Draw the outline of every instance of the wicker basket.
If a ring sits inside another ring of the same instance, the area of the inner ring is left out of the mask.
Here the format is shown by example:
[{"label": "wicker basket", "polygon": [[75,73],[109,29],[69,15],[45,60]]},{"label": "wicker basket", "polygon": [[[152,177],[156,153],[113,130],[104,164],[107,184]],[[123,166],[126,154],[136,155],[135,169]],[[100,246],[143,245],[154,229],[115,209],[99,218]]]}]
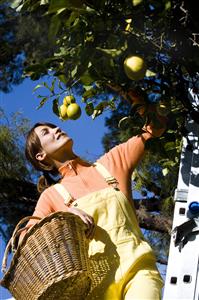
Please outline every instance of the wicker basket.
[{"label": "wicker basket", "polygon": [[[65,212],[56,212],[42,219],[29,229],[21,243],[16,250],[15,244],[18,236],[23,229],[19,229],[21,224],[32,218],[40,219],[36,217],[27,217],[20,221],[16,227],[10,240],[6,248],[2,265],[2,269],[4,276],[0,283],[4,287],[8,289],[16,300],[70,300],[84,300],[90,289],[91,283],[88,260],[88,240],[85,236],[85,226],[82,220],[77,216],[73,214]],[[8,270],[6,272],[7,259],[8,253],[11,246],[14,254]]]}]

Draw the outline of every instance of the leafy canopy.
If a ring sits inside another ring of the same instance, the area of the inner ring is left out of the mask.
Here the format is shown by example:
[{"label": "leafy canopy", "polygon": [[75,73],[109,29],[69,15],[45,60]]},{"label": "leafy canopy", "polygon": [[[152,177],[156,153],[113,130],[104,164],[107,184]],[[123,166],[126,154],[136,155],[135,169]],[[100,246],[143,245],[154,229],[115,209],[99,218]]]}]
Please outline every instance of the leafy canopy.
[{"label": "leafy canopy", "polygon": [[[40,107],[51,98],[54,113],[59,114],[58,107],[64,94],[79,93],[85,106],[86,113],[94,118],[102,113],[104,109],[116,109],[121,96],[125,96],[126,92],[130,89],[140,88],[144,92],[146,101],[161,104],[177,116],[191,111],[194,118],[198,119],[195,114],[196,108],[191,105],[187,93],[188,87],[191,81],[191,88],[197,95],[196,82],[199,63],[198,46],[198,22],[196,5],[194,1],[165,0],[161,1],[149,0],[120,0],[115,1],[105,0],[100,1],[84,0],[16,0],[10,2],[19,20],[17,29],[16,42],[22,41],[21,50],[24,51],[25,61],[24,76],[29,76],[33,81],[47,74],[55,78],[49,88],[49,95],[38,95],[41,100]],[[138,55],[144,58],[147,65],[147,71],[144,79],[138,81],[130,80],[124,72],[123,61],[130,55]]]}]

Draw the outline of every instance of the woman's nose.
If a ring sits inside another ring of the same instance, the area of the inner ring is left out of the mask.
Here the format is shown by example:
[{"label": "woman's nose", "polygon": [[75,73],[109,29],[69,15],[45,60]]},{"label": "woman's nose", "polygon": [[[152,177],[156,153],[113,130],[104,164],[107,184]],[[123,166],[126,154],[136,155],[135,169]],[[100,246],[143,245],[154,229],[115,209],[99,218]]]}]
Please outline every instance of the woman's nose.
[{"label": "woman's nose", "polygon": [[61,132],[61,129],[59,127],[55,127],[54,130],[55,133]]}]

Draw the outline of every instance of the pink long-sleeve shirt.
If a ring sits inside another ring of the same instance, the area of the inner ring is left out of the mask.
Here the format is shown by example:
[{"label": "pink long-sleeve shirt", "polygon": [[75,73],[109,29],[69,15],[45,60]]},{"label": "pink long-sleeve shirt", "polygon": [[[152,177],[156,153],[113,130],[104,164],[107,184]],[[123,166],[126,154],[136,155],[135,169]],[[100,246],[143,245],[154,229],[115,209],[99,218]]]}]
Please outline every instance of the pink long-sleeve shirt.
[{"label": "pink long-sleeve shirt", "polygon": [[[134,169],[144,154],[144,148],[145,140],[149,138],[144,139],[143,136],[136,136],[131,138],[126,142],[114,147],[107,153],[97,160],[108,170],[110,174],[116,178],[119,184],[118,186],[125,196],[130,200],[132,199],[131,182],[131,176]],[[60,168],[59,171],[62,176],[61,183],[71,195],[75,199],[80,198],[92,192],[106,188],[108,184],[105,181],[101,174],[100,175],[93,165],[92,165],[78,157],[76,159],[69,161]],[[55,211],[67,211],[67,207],[65,205],[62,197],[52,185],[42,193],[37,203],[34,213],[34,215],[42,218]],[[33,224],[34,220],[28,224]]]}]

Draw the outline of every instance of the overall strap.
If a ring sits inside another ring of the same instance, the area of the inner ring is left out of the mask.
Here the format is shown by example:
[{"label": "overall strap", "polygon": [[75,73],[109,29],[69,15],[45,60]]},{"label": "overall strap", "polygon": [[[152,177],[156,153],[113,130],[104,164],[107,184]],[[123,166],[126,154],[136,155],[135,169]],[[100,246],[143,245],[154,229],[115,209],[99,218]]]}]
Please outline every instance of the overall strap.
[{"label": "overall strap", "polygon": [[63,198],[64,200],[64,204],[69,207],[75,200],[66,189],[61,183],[56,183],[54,186],[54,187],[57,191]]},{"label": "overall strap", "polygon": [[[117,188],[118,182],[115,177],[113,177],[105,167],[101,164],[97,162],[96,161],[93,165],[102,176],[108,184],[113,186],[116,190]],[[71,205],[75,200],[71,195],[61,183],[56,183],[54,186],[54,187],[58,193],[62,196],[64,200],[64,204],[69,207],[71,206]]]},{"label": "overall strap", "polygon": [[118,182],[115,177],[112,176],[109,172],[101,163],[96,162],[95,161],[94,166],[97,170],[104,178],[106,182],[110,185],[113,185],[114,188],[117,188]]}]

